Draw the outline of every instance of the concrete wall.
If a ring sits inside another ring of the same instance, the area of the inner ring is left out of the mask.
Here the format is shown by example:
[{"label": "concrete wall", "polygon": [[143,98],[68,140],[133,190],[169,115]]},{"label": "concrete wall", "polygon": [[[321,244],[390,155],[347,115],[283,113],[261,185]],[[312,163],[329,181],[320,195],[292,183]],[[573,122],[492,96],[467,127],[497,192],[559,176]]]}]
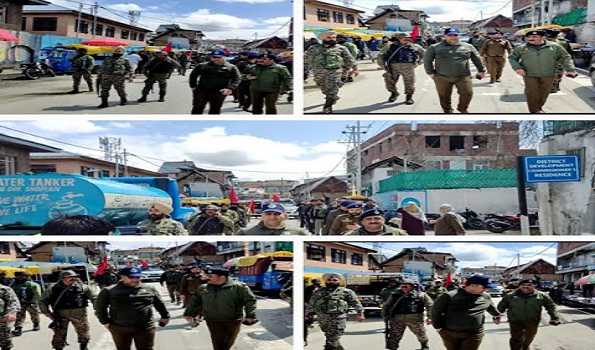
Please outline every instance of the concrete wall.
[{"label": "concrete wall", "polygon": [[[318,268],[333,270],[333,269],[346,270],[350,270],[357,272],[365,271],[369,270],[368,263],[368,253],[364,250],[357,249],[356,247],[351,247],[337,244],[322,242],[309,242],[304,244],[305,267],[312,270]],[[325,255],[326,257],[326,261],[307,260],[307,247],[311,244],[318,245],[326,247]],[[346,263],[344,264],[332,262],[331,249],[338,249],[346,251]],[[353,253],[363,254],[363,265],[351,265],[351,257]]]},{"label": "concrete wall", "polygon": [[0,144],[0,156],[10,156],[16,158],[15,171],[18,173],[26,172],[30,171],[29,151],[18,148]]},{"label": "concrete wall", "polygon": [[[331,6],[327,6],[320,4],[305,4],[305,12],[304,24],[306,25],[323,27],[332,29],[339,28],[356,28],[361,27],[358,20],[359,14],[356,10],[352,11],[348,11]],[[330,14],[329,22],[322,22],[318,20],[317,10],[319,9],[328,10]],[[343,23],[337,23],[333,21],[333,11],[336,12],[343,13]],[[348,24],[346,18],[348,14],[353,15],[355,19],[355,24]]]},{"label": "concrete wall", "polygon": [[540,226],[542,234],[567,235],[595,234],[595,131],[581,131],[548,137],[539,145],[539,155],[563,155],[570,151],[585,148],[585,156],[582,160],[585,174],[580,182],[541,184],[537,185],[537,193],[539,205]]}]

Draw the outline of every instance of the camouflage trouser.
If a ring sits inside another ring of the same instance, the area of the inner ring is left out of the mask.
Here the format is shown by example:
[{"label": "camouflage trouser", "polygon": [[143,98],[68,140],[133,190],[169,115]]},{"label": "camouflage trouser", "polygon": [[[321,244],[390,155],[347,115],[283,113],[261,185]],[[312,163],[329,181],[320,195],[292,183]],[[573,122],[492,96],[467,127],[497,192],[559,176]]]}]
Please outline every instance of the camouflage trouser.
[{"label": "camouflage trouser", "polygon": [[384,78],[386,88],[389,92],[394,93],[398,93],[397,84],[400,76],[404,77],[403,78],[405,89],[405,93],[408,95],[412,95],[415,90],[415,64],[407,63],[395,63],[391,64],[389,70],[385,72],[383,76]]},{"label": "camouflage trouser", "polygon": [[13,345],[11,339],[11,324],[5,321],[0,321],[0,349],[5,350],[12,349]]},{"label": "camouflage trouser", "polygon": [[126,76],[120,75],[108,75],[102,74],[101,79],[101,97],[105,98],[109,97],[109,93],[112,86],[113,85],[118,94],[121,98],[126,98],[126,94],[125,87]]},{"label": "camouflage trouser", "polygon": [[54,313],[59,317],[59,321],[55,323],[54,334],[52,341],[52,346],[56,349],[63,349],[66,345],[67,333],[69,324],[72,323],[78,336],[78,343],[88,343],[90,339],[90,329],[87,317],[87,309],[71,309],[69,310],[59,310]]},{"label": "camouflage trouser", "polygon": [[336,100],[338,95],[339,89],[343,86],[343,82],[341,81],[343,70],[341,69],[334,70],[324,69],[320,69],[316,70],[313,70],[314,80],[321,91],[326,97],[331,99]]},{"label": "camouflage trouser", "polygon": [[555,77],[554,75],[553,85],[551,91],[553,93],[560,91],[560,84],[563,77],[563,74],[561,73],[556,73]]},{"label": "camouflage trouser", "polygon": [[26,318],[27,310],[29,313],[33,324],[39,324],[40,319],[39,318],[39,308],[38,304],[26,304],[22,303],[20,311],[17,314],[17,318],[15,324],[15,328],[21,328]]},{"label": "camouflage trouser", "polygon": [[341,349],[340,338],[344,334],[346,327],[346,320],[345,315],[339,315],[340,317],[333,316],[329,315],[324,315],[318,314],[318,320],[319,324],[322,331],[325,335],[326,340],[325,345],[325,350],[332,350]]},{"label": "camouflage trouser", "polygon": [[78,90],[82,79],[84,78],[88,86],[89,90],[92,90],[93,86],[93,82],[91,74],[89,71],[74,71],[72,74],[73,84],[73,88],[74,90]]},{"label": "camouflage trouser", "polygon": [[159,86],[159,91],[161,96],[165,96],[167,89],[167,82],[168,74],[150,74],[145,81],[145,87],[143,88],[142,95],[147,96],[153,88],[156,81]]},{"label": "camouflage trouser", "polygon": [[407,321],[398,320],[392,319],[389,323],[390,334],[388,336],[387,345],[387,349],[394,350],[398,349],[401,340],[407,327],[414,333],[414,334],[422,345],[428,343],[428,339],[425,328],[423,322]]}]

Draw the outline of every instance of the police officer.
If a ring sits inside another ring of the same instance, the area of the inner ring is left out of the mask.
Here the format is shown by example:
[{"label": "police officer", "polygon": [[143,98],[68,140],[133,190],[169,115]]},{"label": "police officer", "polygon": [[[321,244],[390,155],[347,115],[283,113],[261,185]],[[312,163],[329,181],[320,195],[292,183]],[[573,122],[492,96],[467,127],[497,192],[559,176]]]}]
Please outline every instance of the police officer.
[{"label": "police officer", "polygon": [[[545,32],[547,40],[558,44],[561,46],[572,56],[572,50],[569,43],[566,39],[559,37],[560,31],[555,29],[546,29]],[[556,73],[552,88],[551,93],[555,93],[560,91],[560,84],[563,77],[563,66],[558,64],[558,69]]]},{"label": "police officer", "polygon": [[512,50],[512,47],[509,41],[503,39],[501,31],[494,31],[487,34],[491,37],[483,43],[480,50],[480,56],[485,58],[485,62],[487,66],[488,73],[490,74],[490,83],[499,82],[500,81],[506,60],[506,53],[510,54]]},{"label": "police officer", "polygon": [[322,231],[322,235],[328,235],[331,227],[333,223],[337,216],[344,214],[348,214],[348,210],[344,205],[348,205],[351,201],[344,199],[338,199],[333,209],[327,210],[327,212],[324,223]]},{"label": "police officer", "polygon": [[356,319],[361,322],[365,319],[362,306],[356,294],[353,290],[340,286],[342,276],[334,273],[329,273],[322,276],[325,285],[314,292],[307,307],[306,314],[311,318],[313,314],[316,314],[320,327],[326,338],[324,350],[344,350],[339,340],[345,331],[347,324],[347,314],[350,308],[354,308],[357,314]]},{"label": "police officer", "polygon": [[221,114],[221,109],[226,97],[233,94],[233,90],[237,89],[241,81],[241,76],[237,67],[225,61],[225,52],[222,50],[214,50],[209,55],[209,61],[197,65],[192,71],[190,75],[189,83],[193,93],[193,103],[192,114],[203,114],[207,104],[209,104],[209,114]]},{"label": "police officer", "polygon": [[200,286],[206,282],[206,278],[198,264],[191,264],[188,273],[184,274],[179,281],[179,285],[178,289],[182,298],[184,309],[188,306],[193,295],[197,294]]},{"label": "police officer", "polygon": [[483,37],[479,31],[476,30],[472,32],[472,36],[473,37],[469,38],[468,43],[472,45],[477,51],[479,51],[481,47],[482,47],[486,40],[487,39]]},{"label": "police officer", "polygon": [[11,331],[10,333],[11,324],[15,321],[20,310],[20,304],[17,296],[11,288],[4,285],[0,284],[0,350],[9,350],[13,348],[13,344],[11,340]]},{"label": "police officer", "polygon": [[322,44],[313,44],[305,53],[305,62],[312,71],[314,76],[314,80],[325,96],[325,102],[323,110],[324,113],[332,113],[332,106],[339,100],[338,93],[340,88],[343,84],[341,79],[343,75],[343,70],[352,70],[353,75],[357,75],[357,69],[354,58],[346,47],[337,43],[337,34],[334,32],[325,32],[320,35],[322,40]]},{"label": "police officer", "polygon": [[261,221],[257,224],[249,229],[243,229],[238,232],[237,235],[309,235],[306,231],[301,228],[288,228],[285,223],[288,217],[284,207],[280,204],[271,202],[272,203],[263,203],[263,207]]},{"label": "police officer", "polygon": [[421,345],[421,350],[429,350],[428,341],[424,324],[424,310],[428,313],[426,323],[431,325],[431,320],[429,316],[433,301],[427,294],[415,290],[416,283],[410,280],[405,280],[400,283],[399,290],[391,293],[389,297],[385,302],[382,310],[384,319],[388,322],[387,349],[394,350],[399,349],[399,344],[407,327],[411,330],[417,338]]},{"label": "police officer", "polygon": [[462,113],[468,113],[468,108],[473,95],[472,81],[469,61],[471,60],[479,72],[477,77],[481,79],[485,76],[485,70],[478,52],[471,44],[460,42],[459,37],[459,31],[454,28],[449,28],[444,31],[445,38],[442,42],[430,46],[426,52],[424,58],[424,64],[426,73],[434,80],[440,100],[440,105],[445,113],[452,113],[453,111],[451,98],[453,87],[456,87],[459,95],[459,101],[457,110]]},{"label": "police officer", "polygon": [[33,331],[40,331],[39,321],[40,323],[39,314],[39,301],[41,298],[41,287],[36,283],[30,280],[28,272],[15,272],[15,280],[11,286],[18,298],[21,308],[17,316],[13,332],[13,336],[21,336],[22,332],[23,324],[26,318],[26,313],[29,312],[33,326]]},{"label": "police officer", "polygon": [[329,235],[342,235],[348,232],[359,229],[359,217],[362,213],[363,203],[358,201],[351,201],[346,204],[346,206],[344,202],[343,204],[346,208],[348,212],[340,215],[335,218],[329,230]]},{"label": "police officer", "polygon": [[225,232],[233,231],[234,227],[234,222],[227,217],[221,214],[220,208],[214,205],[209,205],[202,211],[189,218],[188,223],[188,230],[191,235],[221,235]]},{"label": "police officer", "polygon": [[401,75],[404,82],[406,97],[405,103],[409,105],[414,103],[412,97],[415,90],[415,68],[422,63],[425,51],[422,47],[413,43],[411,35],[404,33],[400,33],[395,35],[398,40],[390,45],[385,46],[381,51],[378,57],[378,64],[385,69],[384,78],[386,89],[391,93],[388,102],[395,102],[399,94],[396,86]]},{"label": "police officer", "polygon": [[91,56],[87,54],[87,48],[78,48],[77,51],[77,55],[71,59],[72,68],[73,90],[68,93],[71,94],[76,94],[80,92],[79,89],[82,77],[85,80],[88,86],[89,92],[93,92],[93,81],[91,73],[94,66],[95,65],[94,60]]},{"label": "police officer", "polygon": [[181,303],[181,299],[180,294],[178,289],[180,282],[180,277],[181,279],[180,273],[175,266],[170,266],[168,270],[163,273],[160,278],[160,284],[163,288],[164,282],[167,289],[170,297],[171,303],[174,303],[178,305]]},{"label": "police officer", "polygon": [[180,64],[166,55],[164,51],[156,52],[156,56],[145,66],[144,73],[146,75],[145,86],[142,91],[142,96],[136,102],[142,103],[147,101],[147,98],[156,81],[159,86],[159,102],[164,102],[167,89],[167,81],[170,77],[172,73],[176,68],[180,68]]},{"label": "police officer", "polygon": [[528,108],[530,113],[544,113],[543,108],[552,89],[556,75],[560,70],[566,72],[566,76],[573,78],[577,76],[576,70],[571,57],[565,49],[556,43],[551,42],[544,40],[545,32],[541,30],[531,30],[526,33],[526,43],[514,49],[512,54],[509,57],[509,61],[512,67],[518,75],[523,77],[525,84],[525,93],[527,97]]},{"label": "police officer", "polygon": [[323,199],[319,198],[314,198],[311,202],[312,206],[310,210],[310,219],[312,222],[314,230],[313,229],[313,234],[318,235],[322,235],[322,229],[326,216],[328,210],[326,205],[324,203]]},{"label": "police officer", "polygon": [[433,285],[425,291],[432,299],[432,300],[436,300],[439,296],[449,291],[443,286],[443,282],[440,280],[435,280]]},{"label": "police officer", "polygon": [[89,287],[83,284],[79,279],[77,274],[71,270],[65,270],[60,273],[60,281],[50,288],[41,300],[40,306],[42,313],[52,320],[50,327],[54,333],[52,341],[52,345],[55,350],[63,350],[66,346],[66,340],[69,323],[72,323],[78,336],[78,341],[80,346],[80,350],[87,350],[87,346],[90,340],[90,328],[87,316],[87,307],[90,300],[93,300],[94,296]]},{"label": "police officer", "polygon": [[548,295],[535,289],[535,281],[531,279],[522,279],[518,289],[512,293],[505,295],[498,304],[497,309],[502,313],[507,312],[507,316],[510,326],[510,350],[529,350],[532,342],[536,336],[541,319],[542,309],[546,310],[550,317],[550,325],[556,326],[560,324],[560,318],[556,309],[556,305]]},{"label": "police officer", "polygon": [[346,233],[345,235],[407,235],[406,231],[385,225],[384,213],[381,209],[377,208],[373,208],[364,211],[359,218],[360,228]]},{"label": "police officer", "polygon": [[157,310],[160,315],[159,326],[164,327],[169,323],[170,315],[163,302],[159,293],[154,287],[142,284],[141,280],[142,272],[138,267],[128,267],[119,271],[120,280],[116,285],[105,288],[99,293],[95,306],[95,313],[99,321],[111,334],[117,350],[130,350],[133,341],[136,349],[152,350],[154,346],[155,326],[153,319],[153,307]]},{"label": "police officer", "polygon": [[248,77],[249,72],[253,65],[255,65],[259,54],[255,52],[248,52],[238,58],[234,63],[238,69],[241,75],[241,81],[235,93],[236,94],[239,106],[243,111],[249,112],[251,104],[252,104],[251,100],[250,85],[251,82]]},{"label": "police officer", "polygon": [[229,271],[223,268],[211,268],[207,270],[208,278],[207,284],[200,286],[198,293],[192,296],[190,304],[184,312],[184,317],[190,322],[199,322],[204,319],[211,335],[213,350],[228,350],[232,348],[240,331],[241,325],[253,325],[257,323],[256,311],[257,305],[255,296],[247,285],[229,278]]},{"label": "police officer", "polygon": [[489,278],[481,275],[473,275],[466,279],[465,286],[441,295],[434,303],[431,313],[431,317],[434,328],[438,329],[440,335],[447,350],[476,350],[480,347],[484,334],[484,314],[486,311],[494,317],[494,323],[499,324],[501,315],[496,308],[489,294],[485,292],[489,283]]},{"label": "police officer", "polygon": [[106,57],[100,69],[100,74],[101,90],[101,103],[97,108],[104,108],[108,107],[108,101],[109,95],[112,85],[117,92],[120,98],[120,105],[127,105],[127,95],[125,89],[125,82],[127,78],[132,72],[131,66],[128,60],[123,57],[124,51],[124,47],[116,47],[111,57]]},{"label": "police officer", "polygon": [[181,223],[171,218],[170,214],[172,213],[173,209],[171,206],[160,202],[157,202],[152,204],[148,211],[149,218],[139,223],[138,225],[140,229],[150,235],[187,235],[188,233]]},{"label": "police officer", "polygon": [[252,105],[252,114],[258,115],[263,114],[263,107],[265,107],[264,114],[271,115],[277,114],[277,109],[276,104],[280,95],[292,89],[292,81],[290,72],[285,66],[275,63],[273,54],[260,54],[257,59],[256,64],[249,68],[247,79],[250,80],[250,90]]}]

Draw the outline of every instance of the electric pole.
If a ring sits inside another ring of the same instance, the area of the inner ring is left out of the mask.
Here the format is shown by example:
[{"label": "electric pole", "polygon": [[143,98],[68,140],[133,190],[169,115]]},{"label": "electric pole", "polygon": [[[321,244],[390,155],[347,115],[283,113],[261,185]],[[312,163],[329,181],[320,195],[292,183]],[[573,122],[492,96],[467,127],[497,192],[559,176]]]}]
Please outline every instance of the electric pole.
[{"label": "electric pole", "polygon": [[121,176],[120,169],[120,164],[124,164],[124,175],[127,175],[127,154],[126,150],[122,151],[122,142],[121,138],[107,137],[99,137],[99,143],[100,147],[104,152],[104,160],[115,163],[115,177]]},{"label": "electric pole", "polygon": [[83,3],[79,3],[79,9],[77,18],[76,29],[76,38],[79,38],[80,31],[81,25],[82,13],[83,7]]},{"label": "electric pole", "polygon": [[[348,141],[343,143],[347,143],[351,148],[348,152],[347,159],[349,159],[350,152],[354,158],[355,156],[355,169],[351,169],[352,171],[352,175],[355,181],[355,190],[356,194],[361,194],[362,186],[362,172],[361,151],[362,135],[367,133],[370,127],[370,125],[363,127],[361,126],[361,122],[357,121],[355,125],[347,125],[345,129],[342,133],[348,137]],[[350,164],[349,160],[347,163]]]},{"label": "electric pole", "polygon": [[93,6],[92,5],[93,21],[93,27],[92,31],[93,37],[95,37],[97,33],[96,34],[97,24],[97,18],[99,6],[97,1],[96,0]]}]

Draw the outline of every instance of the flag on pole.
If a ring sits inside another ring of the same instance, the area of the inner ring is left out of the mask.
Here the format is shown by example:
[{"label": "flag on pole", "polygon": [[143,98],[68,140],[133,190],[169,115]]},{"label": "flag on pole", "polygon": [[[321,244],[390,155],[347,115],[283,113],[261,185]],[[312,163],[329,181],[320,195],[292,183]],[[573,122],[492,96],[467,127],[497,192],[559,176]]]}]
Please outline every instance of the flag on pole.
[{"label": "flag on pole", "polygon": [[444,287],[447,288],[453,283],[453,281],[451,273],[449,272],[447,276],[446,280],[444,284]]},{"label": "flag on pole", "polygon": [[97,267],[97,269],[95,273],[95,276],[99,276],[104,274],[104,273],[108,268],[109,267],[108,260],[107,256],[105,256]]},{"label": "flag on pole", "polygon": [[228,196],[231,204],[238,204],[239,202],[239,198],[234,188],[233,185],[229,191],[229,195]]}]

